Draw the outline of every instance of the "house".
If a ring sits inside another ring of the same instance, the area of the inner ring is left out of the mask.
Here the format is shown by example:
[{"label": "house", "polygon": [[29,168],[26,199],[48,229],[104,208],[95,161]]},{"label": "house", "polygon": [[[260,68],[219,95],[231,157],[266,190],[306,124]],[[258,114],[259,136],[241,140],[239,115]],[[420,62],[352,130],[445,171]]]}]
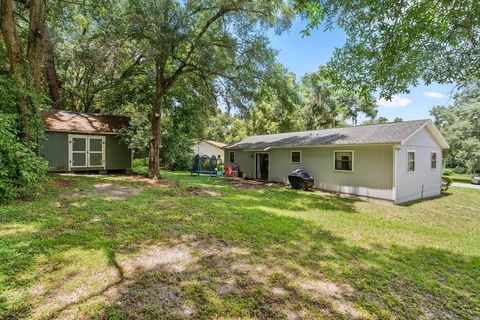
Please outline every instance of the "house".
[{"label": "house", "polygon": [[129,118],[125,117],[62,111],[42,111],[41,115],[46,131],[46,140],[40,148],[40,155],[48,161],[49,170],[53,172],[92,171],[130,171],[132,166],[132,152],[125,143],[118,138],[118,131],[129,126]]},{"label": "house", "polygon": [[226,144],[219,142],[211,140],[201,140],[203,141],[198,141],[192,148],[193,153],[201,155],[206,155],[210,157],[213,155],[218,158],[221,158],[224,153],[223,149],[226,145]]},{"label": "house", "polygon": [[237,164],[245,177],[276,182],[288,183],[288,175],[295,169],[303,169],[315,178],[315,187],[326,190],[390,200],[397,204],[417,199],[435,196],[441,193],[442,150],[450,147],[431,120],[415,120],[402,122],[328,129],[311,131],[252,136],[225,147],[225,165]]}]

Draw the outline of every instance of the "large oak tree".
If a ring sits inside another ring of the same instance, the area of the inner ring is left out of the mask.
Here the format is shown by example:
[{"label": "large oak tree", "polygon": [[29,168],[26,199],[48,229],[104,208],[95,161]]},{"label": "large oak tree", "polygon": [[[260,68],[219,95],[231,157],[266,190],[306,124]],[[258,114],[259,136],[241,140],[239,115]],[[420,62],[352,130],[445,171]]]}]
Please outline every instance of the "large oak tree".
[{"label": "large oak tree", "polygon": [[130,31],[142,55],[152,62],[155,68],[154,93],[150,117],[151,131],[149,146],[149,178],[159,177],[159,156],[161,120],[165,99],[180,78],[188,74],[205,80],[206,85],[213,84],[212,89],[215,94],[222,97],[221,102],[228,106],[242,107],[252,96],[252,88],[260,78],[262,69],[273,60],[273,52],[268,49],[268,42],[265,36],[265,30],[269,27],[282,27],[288,24],[283,18],[288,17],[290,12],[288,4],[281,0],[259,1],[255,2],[244,0],[179,1],[167,0],[147,0],[135,1],[131,0],[129,6],[129,15]]}]

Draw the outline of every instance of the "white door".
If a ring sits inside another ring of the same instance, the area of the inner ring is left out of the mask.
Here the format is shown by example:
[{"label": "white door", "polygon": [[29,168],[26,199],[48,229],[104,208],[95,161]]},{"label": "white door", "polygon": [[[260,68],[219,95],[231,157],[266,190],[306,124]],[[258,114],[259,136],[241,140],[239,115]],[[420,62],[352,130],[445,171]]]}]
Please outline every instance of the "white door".
[{"label": "white door", "polygon": [[77,168],[101,168],[105,169],[105,137],[101,136],[69,135],[69,170]]}]

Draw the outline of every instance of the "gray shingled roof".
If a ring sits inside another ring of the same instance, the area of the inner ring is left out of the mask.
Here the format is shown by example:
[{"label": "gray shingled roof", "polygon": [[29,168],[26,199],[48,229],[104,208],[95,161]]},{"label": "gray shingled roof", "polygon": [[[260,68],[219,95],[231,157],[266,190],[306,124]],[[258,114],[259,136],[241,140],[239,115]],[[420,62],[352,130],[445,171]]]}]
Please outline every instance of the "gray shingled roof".
[{"label": "gray shingled roof", "polygon": [[224,148],[228,149],[263,150],[267,148],[276,147],[289,147],[311,145],[344,145],[367,144],[377,144],[400,143],[425,124],[431,120],[423,120],[405,121],[401,122],[371,125],[346,127],[309,131],[253,136],[248,137],[239,142],[231,144]]}]

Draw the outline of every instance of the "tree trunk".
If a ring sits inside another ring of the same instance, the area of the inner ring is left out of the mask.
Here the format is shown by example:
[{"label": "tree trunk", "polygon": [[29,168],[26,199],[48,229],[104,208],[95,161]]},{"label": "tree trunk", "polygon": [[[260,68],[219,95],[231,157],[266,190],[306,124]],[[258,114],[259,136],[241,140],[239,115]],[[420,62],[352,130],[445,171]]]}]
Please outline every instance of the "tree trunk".
[{"label": "tree trunk", "polygon": [[21,58],[21,48],[18,39],[16,27],[13,12],[13,0],[0,0],[0,13],[1,29],[10,65],[10,75],[15,86],[19,89],[18,102],[18,109],[21,116],[20,127],[20,138],[28,140],[30,139],[28,134],[27,123],[28,106],[26,96],[22,93],[27,87],[25,79],[22,71]]},{"label": "tree trunk", "polygon": [[55,63],[53,47],[51,40],[50,30],[45,23],[43,36],[44,52],[45,75],[47,82],[50,96],[52,103],[53,109],[62,109],[61,97],[60,92],[60,83],[58,79]]},{"label": "tree trunk", "polygon": [[149,145],[149,164],[148,177],[152,179],[160,178],[160,167],[159,163],[160,149],[160,130],[162,110],[163,106],[164,92],[163,88],[157,88],[156,91],[153,109],[154,109],[151,121],[151,137]]},{"label": "tree trunk", "polygon": [[30,0],[29,5],[29,31],[28,38],[27,59],[29,63],[30,73],[32,77],[34,89],[36,93],[40,93],[41,89],[41,72],[43,48],[43,36],[45,16],[45,7],[46,3],[42,0]]}]

